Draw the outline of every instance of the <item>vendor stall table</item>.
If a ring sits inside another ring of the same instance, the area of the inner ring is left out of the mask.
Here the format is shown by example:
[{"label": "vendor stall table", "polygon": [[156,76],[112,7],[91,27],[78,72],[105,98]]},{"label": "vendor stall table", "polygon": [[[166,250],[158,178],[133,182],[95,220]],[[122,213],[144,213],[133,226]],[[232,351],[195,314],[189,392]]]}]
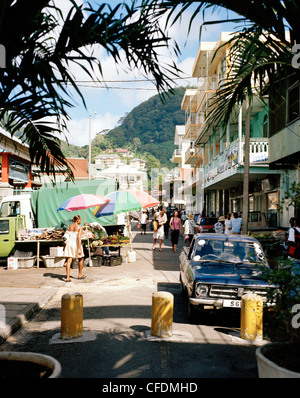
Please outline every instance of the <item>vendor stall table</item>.
[{"label": "vendor stall table", "polygon": [[[16,244],[21,246],[23,244],[27,245],[32,244],[36,244],[36,254],[37,268],[39,268],[39,262],[40,258],[41,246],[46,244],[48,245],[63,246],[63,240],[61,239],[54,240],[54,239],[29,239],[25,240],[20,240],[16,241]],[[124,247],[130,247],[130,244],[111,244],[107,245],[102,245],[97,247],[108,247],[117,248],[118,250],[118,256],[121,256],[121,248]],[[86,239],[82,239],[83,243]]]},{"label": "vendor stall table", "polygon": [[39,268],[40,252],[40,248],[41,244],[45,244],[46,242],[49,246],[49,244],[53,244],[58,245],[58,244],[62,246],[63,245],[63,241],[62,239],[58,240],[52,240],[34,239],[29,240],[31,239],[27,240],[22,240],[16,241],[16,245],[20,245],[25,244],[25,245],[32,244],[36,244],[36,249],[37,255],[36,253],[37,259],[36,257],[37,263],[37,268]]}]

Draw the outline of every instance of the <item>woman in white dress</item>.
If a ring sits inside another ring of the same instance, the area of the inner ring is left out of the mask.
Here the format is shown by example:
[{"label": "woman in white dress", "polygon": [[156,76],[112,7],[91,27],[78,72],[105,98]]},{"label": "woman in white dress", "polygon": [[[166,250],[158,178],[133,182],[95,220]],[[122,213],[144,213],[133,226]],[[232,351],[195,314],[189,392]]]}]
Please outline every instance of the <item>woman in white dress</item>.
[{"label": "woman in white dress", "polygon": [[232,226],[231,219],[231,215],[232,214],[228,213],[225,220],[224,225],[225,223],[225,234],[227,234],[231,233]]},{"label": "woman in white dress", "polygon": [[78,279],[84,279],[87,277],[82,274],[83,266],[83,248],[81,242],[82,231],[82,227],[80,226],[81,222],[81,218],[79,215],[75,215],[72,221],[74,223],[70,225],[67,230],[69,237],[65,244],[64,253],[64,257],[67,257],[66,268],[66,278],[64,279],[67,283],[71,281],[70,276],[70,272],[71,264],[73,259],[79,259],[79,268]]}]

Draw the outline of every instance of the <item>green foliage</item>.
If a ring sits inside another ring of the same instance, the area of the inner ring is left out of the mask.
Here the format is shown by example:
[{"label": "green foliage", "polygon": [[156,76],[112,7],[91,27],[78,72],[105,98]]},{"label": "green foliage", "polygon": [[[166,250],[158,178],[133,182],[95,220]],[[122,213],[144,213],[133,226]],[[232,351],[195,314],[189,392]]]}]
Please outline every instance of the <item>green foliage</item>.
[{"label": "green foliage", "polygon": [[[92,5],[88,2],[78,2],[74,0],[65,0],[64,4],[65,16],[60,8],[55,6],[56,2],[51,0],[3,0],[0,5],[0,28],[1,44],[6,50],[6,68],[0,68],[0,119],[2,127],[13,135],[22,130],[22,139],[28,143],[31,161],[49,174],[55,176],[55,171],[60,169],[64,170],[67,163],[60,146],[60,139],[64,137],[70,108],[74,105],[74,91],[85,104],[84,98],[72,72],[77,67],[91,79],[97,79],[96,71],[102,73],[101,61],[94,55],[93,46],[100,45],[113,59],[115,63],[124,66],[120,53],[124,53],[130,70],[136,68],[153,77],[155,86],[164,99],[164,91],[171,89],[170,74],[176,77],[178,70],[175,64],[160,64],[159,55],[162,47],[169,47],[171,41],[166,31],[161,29],[159,16],[140,12],[136,2],[117,2],[115,6],[102,2]],[[178,48],[175,43],[173,50],[178,55]]]},{"label": "green foliage", "polygon": [[276,289],[269,289],[268,294],[268,300],[274,304],[274,306],[266,310],[264,316],[264,325],[266,334],[270,337],[272,341],[288,341],[300,344],[300,329],[293,326],[292,319],[295,314],[292,309],[294,305],[300,304],[300,274],[294,263],[288,259],[286,259],[281,257],[277,259],[275,268],[269,269],[262,269],[265,278],[270,284],[276,286]]},{"label": "green foliage", "polygon": [[181,87],[174,90],[174,93],[170,93],[163,104],[159,95],[153,97],[134,108],[124,119],[122,125],[117,127],[109,132],[104,139],[111,139],[113,147],[128,147],[128,143],[132,144],[135,138],[139,138],[141,143],[138,149],[141,152],[149,153],[158,159],[162,166],[171,167],[175,166],[169,161],[175,148],[174,143],[175,126],[185,124],[185,120],[184,113],[181,109],[181,103],[185,89]]},{"label": "green foliage", "polygon": [[[135,156],[145,160],[147,169],[166,167],[173,169],[174,165],[170,160],[175,147],[174,142],[175,126],[185,124],[184,113],[181,109],[181,103],[184,93],[185,88],[177,88],[163,103],[159,95],[154,96],[136,107],[122,119],[122,124],[115,128],[105,135],[97,134],[92,143],[92,159],[103,151],[116,148],[125,148],[135,152]],[[71,145],[63,144],[62,148],[66,157],[88,157],[88,147],[78,147]]]},{"label": "green foliage", "polygon": [[277,205],[277,206],[280,211],[284,205],[288,210],[290,206],[291,207],[298,208],[300,207],[300,183],[293,182],[291,185],[290,190],[285,192],[284,197],[281,201],[281,205]]}]

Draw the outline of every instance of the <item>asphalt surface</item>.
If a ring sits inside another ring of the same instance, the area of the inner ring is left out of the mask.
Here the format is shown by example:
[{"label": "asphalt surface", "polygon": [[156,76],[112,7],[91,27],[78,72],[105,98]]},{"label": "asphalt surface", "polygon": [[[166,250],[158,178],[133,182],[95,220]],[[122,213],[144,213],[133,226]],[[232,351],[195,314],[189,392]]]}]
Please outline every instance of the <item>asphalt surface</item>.
[{"label": "asphalt surface", "polygon": [[[186,317],[186,302],[180,294],[179,275],[179,251],[184,242],[181,236],[177,253],[172,253],[170,239],[165,239],[162,252],[152,250],[152,232],[142,236],[137,229],[134,233],[133,248],[136,253],[136,261],[112,267],[84,267],[84,274],[88,277],[84,280],[77,280],[77,270],[71,270],[72,283],[64,283],[65,268],[34,268],[11,270],[7,270],[4,263],[0,268],[0,351],[36,352],[52,356],[60,362],[62,369],[61,378],[103,378],[115,380],[119,378],[136,379],[187,379],[199,380],[205,378],[258,378],[255,355],[256,345],[241,339],[239,332],[239,311],[210,313],[200,317],[196,324],[188,324]],[[174,295],[173,337],[160,339],[151,335],[151,322],[152,294],[157,291],[167,291]],[[65,340],[60,339],[61,315],[61,299],[64,294],[78,292],[83,295],[83,336],[77,339]],[[127,249],[121,248],[124,258]]]}]

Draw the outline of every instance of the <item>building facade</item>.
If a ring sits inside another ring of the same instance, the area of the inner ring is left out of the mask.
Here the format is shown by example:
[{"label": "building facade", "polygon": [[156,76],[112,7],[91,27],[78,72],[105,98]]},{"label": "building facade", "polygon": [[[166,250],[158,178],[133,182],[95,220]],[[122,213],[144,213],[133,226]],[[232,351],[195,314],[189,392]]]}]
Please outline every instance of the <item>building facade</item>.
[{"label": "building facade", "polygon": [[[221,124],[213,128],[206,125],[206,119],[211,107],[211,99],[222,82],[226,79],[230,69],[229,45],[230,32],[222,32],[217,42],[201,42],[195,60],[191,75],[197,79],[197,87],[193,89],[186,89],[181,108],[185,111],[185,130],[182,139],[186,142],[185,163],[191,165],[195,178],[190,181],[193,194],[202,189],[203,203],[199,201],[202,207],[197,209],[204,215],[214,214],[222,216],[236,211],[241,214],[242,210],[243,200],[245,137],[245,120],[246,110],[244,105],[238,109],[231,117],[227,125]],[[290,109],[285,102],[286,115],[285,124],[275,128],[268,121],[272,120],[271,113],[278,115],[270,105],[267,97],[262,100],[255,98],[251,106],[249,172],[249,211],[259,217],[264,217],[267,225],[274,226],[287,225],[288,216],[295,211],[291,209],[288,215],[280,210],[280,204],[284,194],[284,185],[298,180],[299,173],[296,164],[293,170],[285,171],[285,179],[279,165],[280,161],[288,156],[293,155],[295,160],[299,159],[300,142],[299,137],[299,83],[291,81],[286,90],[287,102],[290,97]],[[174,153],[173,162],[179,161],[180,146]],[[297,107],[297,121],[290,120],[292,109],[295,113]],[[288,143],[284,138],[288,130],[292,137]]]}]

